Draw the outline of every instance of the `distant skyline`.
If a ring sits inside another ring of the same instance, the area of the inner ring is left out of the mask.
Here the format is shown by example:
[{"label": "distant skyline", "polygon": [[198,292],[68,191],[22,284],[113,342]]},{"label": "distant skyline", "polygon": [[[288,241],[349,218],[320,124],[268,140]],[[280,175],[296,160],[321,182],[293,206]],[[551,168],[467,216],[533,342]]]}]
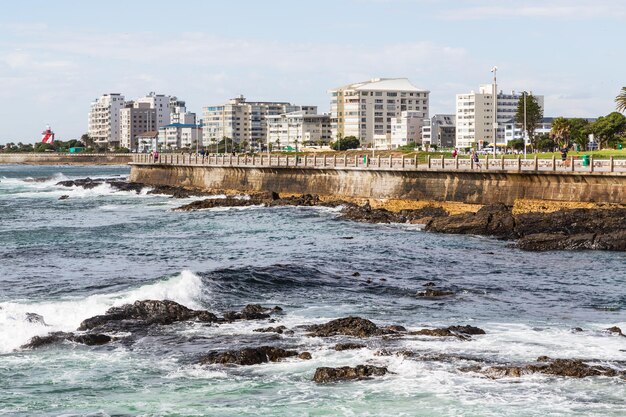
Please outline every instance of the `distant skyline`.
[{"label": "distant skyline", "polygon": [[242,93],[248,100],[273,100],[318,106],[320,112],[330,111],[328,89],[373,78],[407,77],[415,86],[430,90],[430,114],[455,112],[455,94],[478,90],[478,86],[492,82],[491,67],[497,65],[499,90],[531,91],[545,96],[545,116],[596,117],[615,110],[614,98],[626,83],[626,1],[616,0],[455,0],[324,0],[302,3],[291,0],[219,2],[193,1],[178,3],[155,0],[93,2],[28,0],[4,2],[0,22],[0,143],[36,141],[49,123],[60,140],[76,138],[87,131],[87,115],[90,103],[103,93],[122,93],[130,100],[152,91],[179,97],[187,102],[188,109],[201,115],[203,106],[219,104]]}]

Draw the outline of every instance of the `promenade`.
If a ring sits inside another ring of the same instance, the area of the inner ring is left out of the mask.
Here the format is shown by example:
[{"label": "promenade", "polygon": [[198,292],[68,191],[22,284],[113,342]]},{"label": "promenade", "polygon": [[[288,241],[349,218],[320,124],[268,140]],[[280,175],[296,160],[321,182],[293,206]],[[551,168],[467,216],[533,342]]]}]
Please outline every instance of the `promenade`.
[{"label": "promenade", "polygon": [[512,158],[484,156],[477,163],[468,158],[459,157],[453,158],[434,158],[428,157],[424,160],[404,157],[370,157],[370,155],[354,156],[337,155],[333,156],[325,155],[285,156],[261,154],[252,156],[227,154],[219,155],[208,155],[168,153],[159,155],[159,160],[155,161],[150,154],[133,154],[132,164],[142,165],[147,164],[185,166],[260,168],[293,168],[312,169],[369,170],[466,172],[470,171],[548,173],[554,172],[563,173],[587,174],[608,173],[614,175],[626,175],[626,159],[595,159],[590,157],[586,166],[581,158],[571,157],[564,161],[554,158],[549,159],[529,158]]}]

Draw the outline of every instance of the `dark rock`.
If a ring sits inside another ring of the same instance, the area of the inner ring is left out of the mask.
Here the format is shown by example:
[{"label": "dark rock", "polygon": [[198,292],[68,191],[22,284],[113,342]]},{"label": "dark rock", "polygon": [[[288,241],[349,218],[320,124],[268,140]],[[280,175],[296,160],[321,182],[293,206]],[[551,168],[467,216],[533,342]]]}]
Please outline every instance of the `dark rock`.
[{"label": "dark rock", "polygon": [[571,330],[574,332],[583,332],[583,329],[580,327],[576,327]]},{"label": "dark rock", "polygon": [[518,366],[494,366],[479,371],[488,377],[494,379],[506,377],[522,377],[520,376],[536,373],[557,376],[577,378],[584,378],[594,376],[606,376],[610,377],[619,376],[624,376],[625,373],[606,366],[589,365],[581,360],[575,359],[552,359],[542,357],[538,364],[533,364]]},{"label": "dark rock", "polygon": [[27,322],[35,324],[40,324],[46,326],[48,325],[44,322],[44,317],[38,314],[34,313],[27,312],[25,316]]},{"label": "dark rock", "polygon": [[94,334],[90,333],[84,334],[77,334],[65,332],[52,332],[45,336],[35,336],[25,345],[20,347],[24,349],[33,349],[52,344],[68,341],[87,345],[91,346],[96,345],[100,345],[108,343],[114,339],[109,336],[102,334]]},{"label": "dark rock", "polygon": [[374,323],[369,320],[358,317],[351,317],[336,319],[324,324],[307,326],[307,330],[311,331],[310,336],[325,337],[329,337],[339,335],[353,336],[363,338],[383,334],[384,332],[380,329]]},{"label": "dark rock", "polygon": [[325,383],[352,380],[358,380],[369,379],[374,376],[383,376],[388,372],[386,367],[381,367],[369,365],[359,365],[355,367],[346,366],[337,368],[325,367],[317,368],[313,378],[314,381],[318,383]]},{"label": "dark rock", "polygon": [[568,234],[564,232],[546,233],[541,233],[533,234],[521,237],[517,242],[515,246],[521,249],[533,251],[564,250],[599,250],[626,251],[626,229],[608,233],[586,233]]},{"label": "dark rock", "polygon": [[614,326],[607,329],[606,330],[611,333],[617,334],[621,336],[625,336],[626,337],[622,331],[621,328],[617,327],[618,326]]},{"label": "dark rock", "polygon": [[270,362],[276,362],[288,357],[298,356],[298,352],[270,346],[263,346],[256,348],[247,348],[236,350],[221,352],[210,352],[200,360],[200,364],[225,364],[252,365]]},{"label": "dark rock", "polygon": [[338,351],[351,350],[364,348],[367,346],[363,344],[353,343],[339,343],[334,346],[334,350]]},{"label": "dark rock", "polygon": [[433,282],[426,282],[428,283],[423,284],[423,286],[428,287],[434,287],[437,285]]},{"label": "dark rock", "polygon": [[406,332],[406,328],[402,326],[398,325],[390,325],[384,327],[383,330],[387,332],[393,332],[395,333]]},{"label": "dark rock", "polygon": [[493,236],[503,238],[516,238],[515,230],[515,221],[510,207],[502,204],[485,205],[475,213],[465,213],[452,216],[448,216],[435,218],[426,224],[425,230],[442,233],[467,234]]},{"label": "dark rock", "polygon": [[280,325],[282,326],[255,329],[252,331],[256,332],[260,332],[267,333],[271,332],[281,334],[286,330],[287,330],[286,326]]},{"label": "dark rock", "polygon": [[224,320],[228,321],[247,320],[254,320],[265,319],[270,318],[270,313],[282,312],[282,308],[276,306],[272,308],[268,308],[257,304],[251,305],[246,305],[241,312],[228,312],[224,313]]},{"label": "dark rock", "polygon": [[458,338],[462,340],[469,340],[471,335],[481,335],[486,334],[484,330],[470,325],[466,325],[464,326],[452,326],[445,328],[426,329],[422,329],[417,331],[409,332],[410,335],[420,335],[440,337],[454,337]]},{"label": "dark rock", "polygon": [[429,288],[429,289],[417,293],[416,295],[419,297],[427,297],[427,298],[431,297],[433,298],[438,297],[442,297],[452,295],[455,293],[451,291],[450,291],[435,289]]},{"label": "dark rock", "polygon": [[96,316],[85,320],[80,325],[79,330],[87,330],[97,328],[102,328],[113,331],[124,330],[134,327],[143,327],[155,324],[167,325],[176,322],[192,320],[202,322],[218,322],[217,316],[207,311],[201,310],[192,310],[173,301],[165,300],[144,300],[118,307],[112,307],[103,315]]},{"label": "dark rock", "polygon": [[64,200],[69,199],[69,195],[63,195],[59,197],[58,200]]},{"label": "dark rock", "polygon": [[311,360],[312,358],[312,356],[310,352],[305,352],[307,351],[300,353],[298,356],[299,359],[304,360]]},{"label": "dark rock", "polygon": [[359,277],[361,274],[359,272],[355,272],[351,275],[354,277]]}]

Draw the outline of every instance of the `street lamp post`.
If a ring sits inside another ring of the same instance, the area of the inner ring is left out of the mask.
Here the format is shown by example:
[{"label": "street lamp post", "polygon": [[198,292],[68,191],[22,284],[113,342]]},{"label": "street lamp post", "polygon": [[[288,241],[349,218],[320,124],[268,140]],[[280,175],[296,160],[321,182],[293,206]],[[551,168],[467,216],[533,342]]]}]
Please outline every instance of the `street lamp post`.
[{"label": "street lamp post", "polygon": [[497,136],[498,125],[497,116],[497,68],[495,65],[491,70],[493,73],[493,133],[494,139],[493,154],[494,160],[496,156]]},{"label": "street lamp post", "polygon": [[524,150],[524,159],[526,159],[527,155],[527,121],[526,116],[527,118],[526,107],[526,100],[527,92],[523,90],[523,107],[524,111],[523,124],[523,130]]}]

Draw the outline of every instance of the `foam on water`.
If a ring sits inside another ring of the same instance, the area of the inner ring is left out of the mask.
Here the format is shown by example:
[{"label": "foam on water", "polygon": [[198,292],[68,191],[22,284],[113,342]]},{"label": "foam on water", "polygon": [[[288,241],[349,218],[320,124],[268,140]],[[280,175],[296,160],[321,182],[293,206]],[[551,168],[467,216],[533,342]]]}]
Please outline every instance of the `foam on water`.
[{"label": "foam on water", "polygon": [[[18,348],[36,335],[43,335],[53,331],[75,331],[84,319],[105,313],[110,307],[119,306],[139,300],[151,299],[160,300],[172,300],[193,309],[201,309],[201,300],[204,292],[200,277],[189,271],[183,271],[178,275],[130,290],[115,293],[103,294],[96,294],[80,299],[68,299],[48,302],[48,301],[32,303],[27,301],[19,302],[8,302],[0,303],[0,335],[0,353],[6,353]],[[27,313],[35,313],[43,316],[45,323],[29,322],[27,318]]]}]

